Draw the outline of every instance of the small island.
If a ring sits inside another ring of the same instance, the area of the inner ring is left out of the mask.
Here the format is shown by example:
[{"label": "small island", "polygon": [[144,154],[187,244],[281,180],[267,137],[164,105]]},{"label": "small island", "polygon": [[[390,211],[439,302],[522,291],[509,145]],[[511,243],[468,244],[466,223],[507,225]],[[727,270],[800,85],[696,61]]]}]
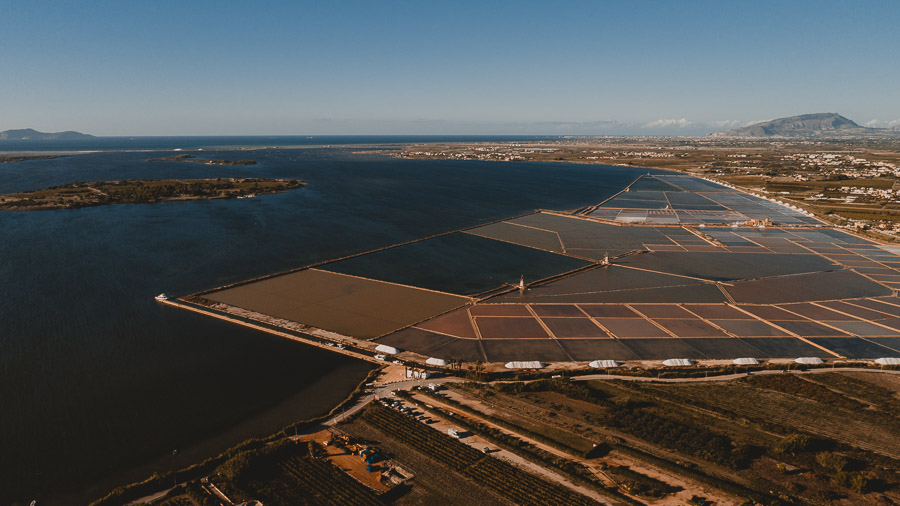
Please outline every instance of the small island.
[{"label": "small island", "polygon": [[67,209],[112,204],[154,203],[163,201],[220,199],[225,198],[246,198],[269,194],[280,193],[305,186],[303,181],[293,180],[258,178],[218,178],[216,179],[189,179],[133,180],[98,182],[80,182],[61,185],[35,191],[0,195],[0,209],[17,211]]},{"label": "small island", "polygon": [[27,141],[64,140],[77,140],[94,139],[93,135],[86,134],[74,131],[52,132],[41,132],[28,127],[24,129],[17,129],[0,131],[0,141],[10,140],[13,141]]},{"label": "small island", "polygon": [[13,163],[32,160],[45,160],[69,156],[65,154],[39,155],[37,154],[20,154],[15,155],[0,155],[0,163]]},{"label": "small island", "polygon": [[220,160],[198,159],[193,155],[189,154],[179,154],[174,156],[158,158],[151,158],[147,161],[154,162],[166,161],[171,162],[186,162],[197,163],[206,165],[229,166],[237,166],[256,165],[256,160]]}]

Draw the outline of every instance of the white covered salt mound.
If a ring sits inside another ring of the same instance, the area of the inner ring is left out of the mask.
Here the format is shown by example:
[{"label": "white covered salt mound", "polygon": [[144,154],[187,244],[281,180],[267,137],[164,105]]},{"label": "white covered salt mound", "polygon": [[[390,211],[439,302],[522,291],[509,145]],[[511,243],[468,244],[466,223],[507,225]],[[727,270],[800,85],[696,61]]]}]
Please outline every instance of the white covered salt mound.
[{"label": "white covered salt mound", "polygon": [[612,368],[621,366],[622,364],[614,360],[596,360],[589,363],[589,366],[595,368]]},{"label": "white covered salt mound", "polygon": [[391,346],[381,344],[381,345],[376,346],[375,350],[378,352],[386,354],[396,354],[400,351],[396,348]]},{"label": "white covered salt mound", "polygon": [[689,359],[668,359],[662,362],[664,366],[692,366],[693,362]]},{"label": "white covered salt mound", "polygon": [[539,369],[545,366],[539,361],[513,361],[505,364],[505,367],[509,369]]}]

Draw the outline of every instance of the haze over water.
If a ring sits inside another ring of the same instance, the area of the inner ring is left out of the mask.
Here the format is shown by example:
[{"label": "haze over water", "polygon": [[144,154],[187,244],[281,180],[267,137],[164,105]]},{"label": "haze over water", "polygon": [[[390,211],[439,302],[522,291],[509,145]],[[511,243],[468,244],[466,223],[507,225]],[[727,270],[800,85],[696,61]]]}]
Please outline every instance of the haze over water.
[{"label": "haze over water", "polygon": [[[591,165],[395,159],[347,148],[309,148],[201,152],[204,158],[257,160],[254,166],[207,166],[190,163],[145,161],[171,152],[109,152],[0,165],[0,193],[30,190],[67,182],[151,178],[200,178],[250,176],[304,179],[310,185],[288,193],[249,199],[178,202],[33,212],[0,212],[0,364],[0,446],[3,450],[0,501],[58,498],[75,491],[79,502],[95,498],[122,482],[143,479],[154,471],[195,463],[249,437],[268,435],[295,420],[326,412],[350,391],[369,370],[368,364],[247,329],[158,305],[152,297],[161,291],[178,296],[232,282],[542,208],[567,210],[603,200],[648,170]],[[191,145],[164,144],[165,148],[230,145],[228,138]],[[86,143],[47,150],[102,149]],[[162,147],[149,139],[142,147],[152,149]],[[26,149],[0,144],[2,150]],[[352,142],[380,142],[353,138]]]}]

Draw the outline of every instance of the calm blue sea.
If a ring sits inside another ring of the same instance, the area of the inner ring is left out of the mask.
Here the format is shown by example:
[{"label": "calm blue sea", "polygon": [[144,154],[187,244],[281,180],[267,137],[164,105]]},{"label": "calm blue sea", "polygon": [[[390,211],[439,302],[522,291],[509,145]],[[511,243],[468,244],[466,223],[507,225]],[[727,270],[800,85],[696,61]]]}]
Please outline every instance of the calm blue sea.
[{"label": "calm blue sea", "polygon": [[[250,176],[304,179],[309,186],[287,193],[250,199],[179,202],[31,212],[0,212],[0,505],[14,501],[83,502],[101,495],[118,484],[144,478],[152,472],[197,462],[247,438],[269,434],[292,421],[329,410],[367,373],[368,364],[156,304],[152,297],[162,291],[177,296],[268,273],[542,208],[569,209],[603,200],[647,170],[589,165],[397,159],[340,147],[299,149],[205,150],[203,157],[258,160],[255,166],[207,166],[189,163],[146,161],[172,152],[113,151],[0,165],[0,193],[30,190],[67,182],[143,178],[196,178]],[[156,138],[127,146],[130,150],[244,144],[235,138]],[[99,150],[93,141],[76,145],[49,144],[45,150]],[[344,144],[371,143],[373,138],[343,138]],[[335,138],[313,138],[310,142],[337,145]]]}]

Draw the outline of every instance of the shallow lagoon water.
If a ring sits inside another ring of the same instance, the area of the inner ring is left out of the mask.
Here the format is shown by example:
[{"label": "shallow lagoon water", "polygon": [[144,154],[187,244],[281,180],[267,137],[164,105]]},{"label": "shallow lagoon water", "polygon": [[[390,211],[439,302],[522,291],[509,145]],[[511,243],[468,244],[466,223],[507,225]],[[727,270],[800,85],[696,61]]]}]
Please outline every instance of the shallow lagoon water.
[{"label": "shallow lagoon water", "polygon": [[[543,208],[567,209],[600,202],[647,170],[583,165],[404,160],[355,153],[350,148],[203,152],[203,157],[258,160],[257,166],[206,166],[189,163],[145,161],[168,153],[111,152],[0,165],[0,193],[29,190],[67,182],[143,178],[256,176],[306,179],[310,186],[283,194],[250,199],[107,206],[72,210],[0,213],[0,427],[0,446],[3,450],[0,501],[58,498],[77,490],[82,501],[103,493],[118,483],[150,474],[148,462],[160,469],[201,460],[242,439],[271,433],[286,424],[285,419],[325,412],[365,374],[369,365],[248,330],[157,305],[152,296],[164,291],[177,296],[249,278]],[[332,388],[303,390],[324,376]],[[214,441],[191,453],[183,450],[205,441]]]},{"label": "shallow lagoon water", "polygon": [[[522,277],[531,282],[567,272],[590,265],[588,262],[570,257],[463,233],[456,233],[321,266],[324,270],[415,286],[454,294],[471,295],[501,288],[505,285],[516,285]],[[420,266],[419,270],[408,269],[410,265]]]}]

